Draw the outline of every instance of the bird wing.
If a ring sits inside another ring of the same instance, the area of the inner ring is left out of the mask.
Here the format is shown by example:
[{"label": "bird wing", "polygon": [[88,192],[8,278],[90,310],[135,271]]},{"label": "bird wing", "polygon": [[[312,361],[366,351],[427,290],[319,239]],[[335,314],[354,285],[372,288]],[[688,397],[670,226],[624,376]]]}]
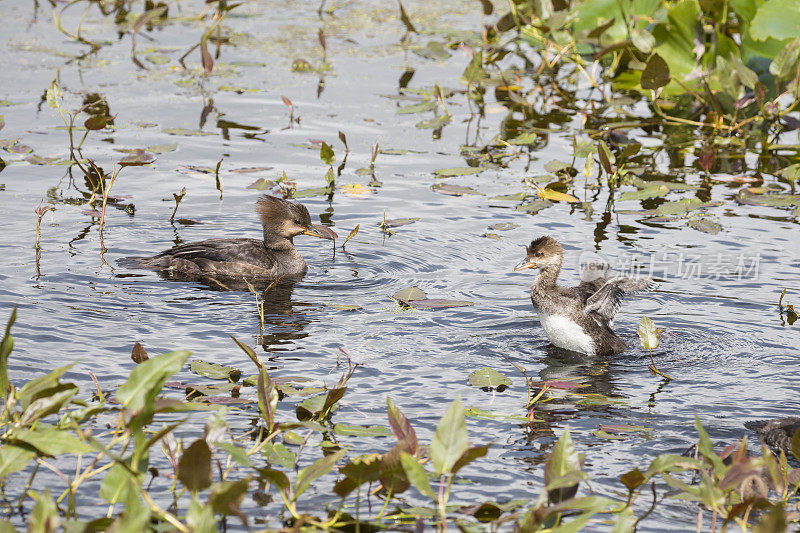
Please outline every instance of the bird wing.
[{"label": "bird wing", "polygon": [[582,280],[576,288],[576,294],[581,298],[581,303],[585,305],[588,299],[602,288],[608,280],[606,273],[609,268],[609,264],[598,262],[593,262],[585,265],[582,271],[581,280]]},{"label": "bird wing", "polygon": [[626,278],[620,277],[606,280],[604,284],[586,300],[585,308],[584,309],[586,313],[595,313],[607,321],[612,321],[617,313],[622,299],[631,294],[651,289],[654,284],[653,279],[648,277]]},{"label": "bird wing", "polygon": [[260,269],[271,269],[275,262],[274,258],[266,253],[263,242],[253,239],[211,239],[177,246],[163,252],[155,257],[170,257],[191,262],[205,269],[212,270],[218,270],[213,266],[221,266],[225,264],[236,264],[240,263],[252,265],[253,259],[258,257]]}]

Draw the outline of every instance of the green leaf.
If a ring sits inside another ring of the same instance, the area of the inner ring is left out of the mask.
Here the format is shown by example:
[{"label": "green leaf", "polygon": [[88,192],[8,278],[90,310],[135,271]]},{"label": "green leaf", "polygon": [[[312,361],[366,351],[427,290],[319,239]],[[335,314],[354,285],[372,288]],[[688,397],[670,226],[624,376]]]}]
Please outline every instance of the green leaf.
[{"label": "green leaf", "polygon": [[35,448],[43,454],[48,455],[55,456],[68,453],[75,454],[87,453],[92,449],[82,442],[76,437],[66,430],[60,430],[55,427],[40,423],[34,428],[15,433],[14,438]]},{"label": "green leaf", "polygon": [[36,502],[31,513],[28,523],[28,531],[32,533],[49,533],[57,531],[60,525],[59,513],[55,503],[52,498],[48,489],[42,494],[32,493]]},{"label": "green leaf", "polygon": [[620,481],[627,487],[630,492],[634,490],[647,480],[638,468],[634,468],[634,469],[624,474],[620,477]]},{"label": "green leaf", "polygon": [[293,502],[309,487],[312,481],[329,472],[342,457],[347,450],[346,448],[338,451],[330,455],[320,458],[312,464],[300,470],[297,476],[293,496]]},{"label": "green leaf", "polygon": [[800,429],[798,429],[793,435],[791,442],[790,450],[793,456],[800,462]]},{"label": "green leaf", "polygon": [[211,459],[211,451],[207,443],[204,439],[196,439],[183,453],[178,465],[178,478],[190,491],[195,492],[208,488],[211,484],[212,480]]},{"label": "green leaf", "polygon": [[485,170],[485,167],[478,166],[480,167],[464,167],[448,168],[436,170],[434,172],[435,176],[441,178],[459,176],[469,175],[476,174],[480,173]]},{"label": "green leaf", "polygon": [[259,368],[259,374],[257,384],[257,390],[259,411],[262,417],[267,424],[268,431],[272,431],[275,425],[275,414],[277,409],[278,393],[274,384],[267,372],[265,367],[262,364]]},{"label": "green leaf", "polygon": [[197,360],[190,363],[190,370],[195,373],[211,379],[222,380],[233,382],[239,381],[242,372],[234,367]]},{"label": "green leaf", "polygon": [[430,187],[433,191],[452,196],[475,195],[482,195],[479,191],[467,186],[461,186],[448,183],[435,183]]},{"label": "green leaf", "polygon": [[557,484],[558,480],[571,473],[580,471],[581,467],[579,455],[575,448],[568,428],[566,428],[557,442],[548,458],[545,466],[544,477],[545,484],[548,489],[555,488],[553,485]]},{"label": "green leaf", "polygon": [[658,53],[654,53],[648,61],[641,77],[640,83],[642,88],[646,90],[654,90],[665,86],[671,80],[670,69],[667,63]]},{"label": "green leaf", "polygon": [[194,533],[218,533],[217,520],[211,506],[202,504],[196,497],[193,497],[189,505],[186,516],[186,522],[190,529]]},{"label": "green leaf", "polygon": [[401,301],[406,302],[417,300],[423,300],[427,298],[426,293],[416,287],[412,287],[398,291],[392,297],[393,299]]},{"label": "green leaf", "polygon": [[497,388],[501,386],[510,386],[512,382],[509,378],[500,373],[495,370],[488,367],[484,367],[475,371],[474,371],[469,375],[468,382],[475,387],[482,387]]},{"label": "green leaf", "polygon": [[63,98],[63,94],[55,79],[51,83],[46,92],[46,99],[49,107],[56,109],[60,108],[60,102]]},{"label": "green leaf", "polygon": [[463,406],[458,397],[450,406],[437,427],[430,448],[430,454],[436,472],[440,474],[450,473],[455,464],[468,447],[468,439]]},{"label": "green leaf", "polygon": [[651,350],[656,349],[660,343],[659,334],[659,328],[657,328],[652,320],[645,316],[643,316],[637,331],[641,344],[644,349]]},{"label": "green leaf", "polygon": [[212,487],[208,502],[216,514],[229,515],[233,514],[240,515],[239,507],[247,491],[250,480],[250,476],[236,481],[224,481],[216,484]]},{"label": "green leaf", "polygon": [[662,185],[657,185],[655,186],[651,186],[635,191],[626,191],[620,195],[619,200],[642,200],[666,196],[670,191],[669,187]]},{"label": "green leaf", "polygon": [[749,33],[756,41],[763,41],[769,38],[778,39],[794,39],[800,36],[800,4],[795,0],[766,0],[759,8],[751,22]]},{"label": "green leaf", "polygon": [[253,467],[252,462],[244,449],[237,446],[229,442],[215,442],[214,446],[223,450],[239,465],[250,468]]},{"label": "green leaf", "polygon": [[402,107],[397,110],[398,114],[412,114],[425,112],[430,111],[436,108],[436,102],[432,100],[428,101],[425,101],[403,107]]},{"label": "green leaf", "polygon": [[487,78],[487,74],[483,67],[483,55],[481,50],[475,53],[462,74],[462,79],[468,84],[474,85],[480,83],[483,79]]},{"label": "green leaf", "polygon": [[419,492],[435,501],[436,497],[430,485],[427,472],[417,458],[405,452],[401,452],[400,459],[403,468],[409,480]]},{"label": "green leaf", "polygon": [[769,68],[770,73],[774,75],[778,78],[785,78],[794,72],[793,68],[797,61],[800,54],[800,38],[792,40],[782,48],[775,56]]},{"label": "green leaf", "polygon": [[338,423],[334,426],[333,430],[336,434],[346,436],[369,437],[380,437],[393,435],[392,434],[391,430],[382,426],[367,426],[351,424]]},{"label": "green leaf", "polygon": [[36,456],[36,452],[27,446],[19,446],[9,443],[5,443],[0,449],[0,480],[4,479],[10,474],[25,469],[30,461]]},{"label": "green leaf", "polygon": [[320,158],[323,163],[328,165],[332,165],[335,161],[335,154],[331,146],[324,142],[322,142],[320,149]]},{"label": "green leaf", "polygon": [[643,53],[646,54],[650,53],[655,43],[655,39],[650,32],[642,28],[634,28],[631,32],[631,41],[635,47]]},{"label": "green leaf", "polygon": [[477,459],[486,455],[491,444],[480,446],[476,446],[468,448],[455,463],[452,470],[454,474],[467,465]]},{"label": "green leaf", "polygon": [[273,444],[268,444],[263,448],[261,453],[270,464],[275,464],[281,466],[286,469],[292,469],[296,461],[296,456],[294,453],[287,449],[285,445],[281,443],[275,443]]},{"label": "green leaf", "polygon": [[166,380],[182,368],[191,352],[185,351],[174,351],[150,359],[134,367],[127,381],[118,390],[116,396],[124,408],[136,411],[152,406],[156,396],[161,390]]},{"label": "green leaf", "polygon": [[16,320],[17,314],[16,305],[12,310],[6,325],[5,331],[0,347],[0,397],[6,399],[11,387],[8,374],[8,360],[10,355],[13,350],[14,342],[11,332],[11,328]]},{"label": "green leaf", "polygon": [[447,124],[451,121],[451,117],[448,115],[442,115],[432,119],[428,120],[424,120],[416,124],[416,128],[421,129],[437,129]]}]

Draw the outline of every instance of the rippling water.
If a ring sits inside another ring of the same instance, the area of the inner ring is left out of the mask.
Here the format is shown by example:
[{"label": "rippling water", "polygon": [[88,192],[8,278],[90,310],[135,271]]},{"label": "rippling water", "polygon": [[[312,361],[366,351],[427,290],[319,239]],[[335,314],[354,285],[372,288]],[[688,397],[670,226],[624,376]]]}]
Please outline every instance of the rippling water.
[{"label": "rippling water", "polygon": [[[294,57],[315,58],[317,22],[300,2],[247,6],[248,19],[232,20],[244,45],[224,48],[218,65],[236,60],[265,61],[270,67],[238,67],[233,78],[209,78],[205,93],[173,84],[180,76],[162,68],[138,69],[130,61],[124,40],[77,61],[73,57],[85,48],[56,33],[47,10],[34,11],[29,2],[6,0],[0,14],[26,22],[4,30],[1,69],[16,74],[0,83],[0,98],[15,104],[0,108],[6,123],[0,138],[19,138],[41,155],[66,156],[66,134],[56,113],[39,100],[53,77],[58,76],[72,108],[88,93],[101,92],[118,118],[114,134],[91,134],[86,149],[106,167],[116,149],[178,142],[178,150],[160,155],[154,166],[124,169],[112,192],[135,206],[135,213],[110,208],[105,228],[106,264],[101,260],[97,220],[81,212],[88,207],[61,203],[43,218],[40,261],[34,260],[34,209],[41,201],[85,198],[83,179],[59,166],[32,166],[3,152],[8,165],[0,174],[0,305],[3,321],[14,305],[20,307],[10,373],[17,384],[62,364],[78,362],[66,376],[91,391],[90,370],[108,392],[124,381],[133,365],[129,355],[134,342],[141,342],[151,354],[187,348],[198,358],[254,371],[229,335],[255,346],[259,319],[253,294],[215,290],[117,266],[120,257],[151,254],[177,243],[216,237],[258,237],[261,228],[252,210],[258,192],[245,188],[258,177],[276,178],[283,170],[302,187],[322,187],[325,169],[314,150],[295,146],[318,138],[331,142],[342,160],[336,131],[345,132],[352,151],[337,184],[369,182],[354,171],[369,164],[370,145],[419,151],[378,157],[375,176],[383,185],[361,199],[338,192],[330,203],[322,198],[303,199],[315,222],[323,221],[344,237],[358,223],[361,230],[342,252],[324,240],[297,238],[310,270],[301,283],[279,286],[268,295],[262,350],[274,375],[301,375],[334,384],[342,370],[335,367],[340,346],[359,364],[335,421],[385,425],[386,397],[394,398],[427,441],[446,406],[459,395],[465,404],[519,416],[527,396],[524,380],[508,361],[524,367],[533,379],[576,380],[586,384],[581,393],[599,393],[615,401],[597,406],[570,395],[544,407],[534,431],[515,421],[468,419],[473,443],[495,442],[489,455],[464,473],[473,483],[454,490],[454,501],[467,503],[535,496],[541,488],[544,457],[564,427],[570,428],[598,493],[616,495],[619,475],[663,452],[680,453],[696,440],[692,422],[697,415],[717,443],[745,436],[744,421],[797,414],[799,402],[798,326],[785,324],[776,305],[782,287],[797,306],[800,230],[784,211],[730,203],[736,189],[717,184],[710,195],[727,203],[715,210],[725,229],[714,236],[687,227],[649,222],[635,214],[605,214],[606,192],[597,195],[591,217],[560,204],[532,216],[514,210],[515,204],[489,198],[519,190],[522,176],[541,173],[547,160],[570,157],[571,132],[554,133],[526,170],[521,164],[446,181],[476,188],[484,195],[453,197],[431,191],[435,169],[465,165],[458,147],[477,133],[465,105],[451,104],[454,119],[438,139],[414,126],[421,116],[396,114],[397,81],[409,65],[416,69],[410,87],[453,84],[469,59],[457,50],[446,63],[404,54],[397,42],[403,30],[393,18],[394,8],[356,4],[352,22],[344,15],[326,22],[333,72],[324,78],[324,91],[317,97],[318,77],[288,71]],[[529,303],[530,272],[511,273],[527,242],[544,233],[558,238],[567,250],[562,282],[576,284],[580,254],[595,251],[623,272],[634,263],[647,272],[653,260],[658,290],[626,301],[615,325],[631,350],[611,359],[586,360],[551,347]],[[433,311],[401,309],[389,296],[413,285],[435,298],[470,300],[474,306]],[[655,355],[659,368],[674,378],[668,385],[648,373],[649,355],[639,347],[635,330],[643,314],[667,331]],[[473,3],[458,3],[449,16],[421,3],[406,2],[412,13],[427,14],[430,27],[479,24]],[[672,504],[657,509],[645,526],[654,529],[691,527],[696,513],[690,505]],[[467,375],[486,365],[512,377],[513,386],[495,394],[468,386]],[[192,46],[198,30],[190,25],[172,25],[139,47]],[[223,198],[209,174],[177,172],[186,165],[213,167],[223,157],[222,170],[267,165],[274,170],[248,174],[223,172]],[[651,429],[619,441],[607,441],[590,434],[600,423],[627,423]],[[168,127],[196,128],[204,105],[214,98],[204,137],[175,137],[161,132]],[[185,186],[188,193],[177,214],[203,223],[194,225],[169,224],[172,194]],[[505,115],[497,111],[488,115],[477,132],[484,143],[492,138]],[[386,218],[419,217],[419,221],[384,234],[377,225]],[[291,98],[302,122],[289,130],[282,94]],[[491,224],[517,223],[498,240],[483,237]],[[94,18],[86,30],[115,35],[109,21]],[[216,90],[222,84],[253,86],[259,92],[238,94]],[[249,416],[231,413],[228,421],[234,430],[248,427]],[[695,184],[701,177],[688,166],[673,170]],[[736,276],[740,259],[755,271]],[[292,401],[285,402],[281,415],[293,419]],[[689,264],[698,263],[714,272],[697,274]],[[245,502],[249,514],[263,516],[253,502]],[[360,306],[356,311],[340,311],[330,304]],[[639,202],[628,202],[619,209],[640,209]],[[192,381],[187,368],[177,379]]]}]

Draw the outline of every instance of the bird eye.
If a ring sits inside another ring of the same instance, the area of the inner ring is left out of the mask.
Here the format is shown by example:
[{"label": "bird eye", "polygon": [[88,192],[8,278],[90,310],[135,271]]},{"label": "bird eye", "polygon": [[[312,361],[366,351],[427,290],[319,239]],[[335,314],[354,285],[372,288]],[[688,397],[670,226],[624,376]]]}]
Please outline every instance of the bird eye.
[{"label": "bird eye", "polygon": [[294,222],[297,225],[302,225],[302,223],[299,219],[295,219]]},{"label": "bird eye", "polygon": [[534,255],[537,257],[541,257],[543,255],[542,252],[536,252]]}]

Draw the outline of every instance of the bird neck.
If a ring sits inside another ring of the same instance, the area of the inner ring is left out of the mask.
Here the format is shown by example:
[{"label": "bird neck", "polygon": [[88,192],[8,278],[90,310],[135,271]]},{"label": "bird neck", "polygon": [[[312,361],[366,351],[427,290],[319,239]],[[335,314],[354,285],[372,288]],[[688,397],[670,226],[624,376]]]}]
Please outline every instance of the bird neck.
[{"label": "bird neck", "polygon": [[540,267],[539,273],[532,287],[534,291],[539,291],[552,288],[556,286],[557,279],[561,268],[561,258],[559,257],[556,261],[543,267]]},{"label": "bird neck", "polygon": [[290,237],[285,237],[281,235],[278,235],[269,231],[265,227],[263,237],[264,243],[266,248],[273,250],[287,252],[294,251],[293,239]]}]

